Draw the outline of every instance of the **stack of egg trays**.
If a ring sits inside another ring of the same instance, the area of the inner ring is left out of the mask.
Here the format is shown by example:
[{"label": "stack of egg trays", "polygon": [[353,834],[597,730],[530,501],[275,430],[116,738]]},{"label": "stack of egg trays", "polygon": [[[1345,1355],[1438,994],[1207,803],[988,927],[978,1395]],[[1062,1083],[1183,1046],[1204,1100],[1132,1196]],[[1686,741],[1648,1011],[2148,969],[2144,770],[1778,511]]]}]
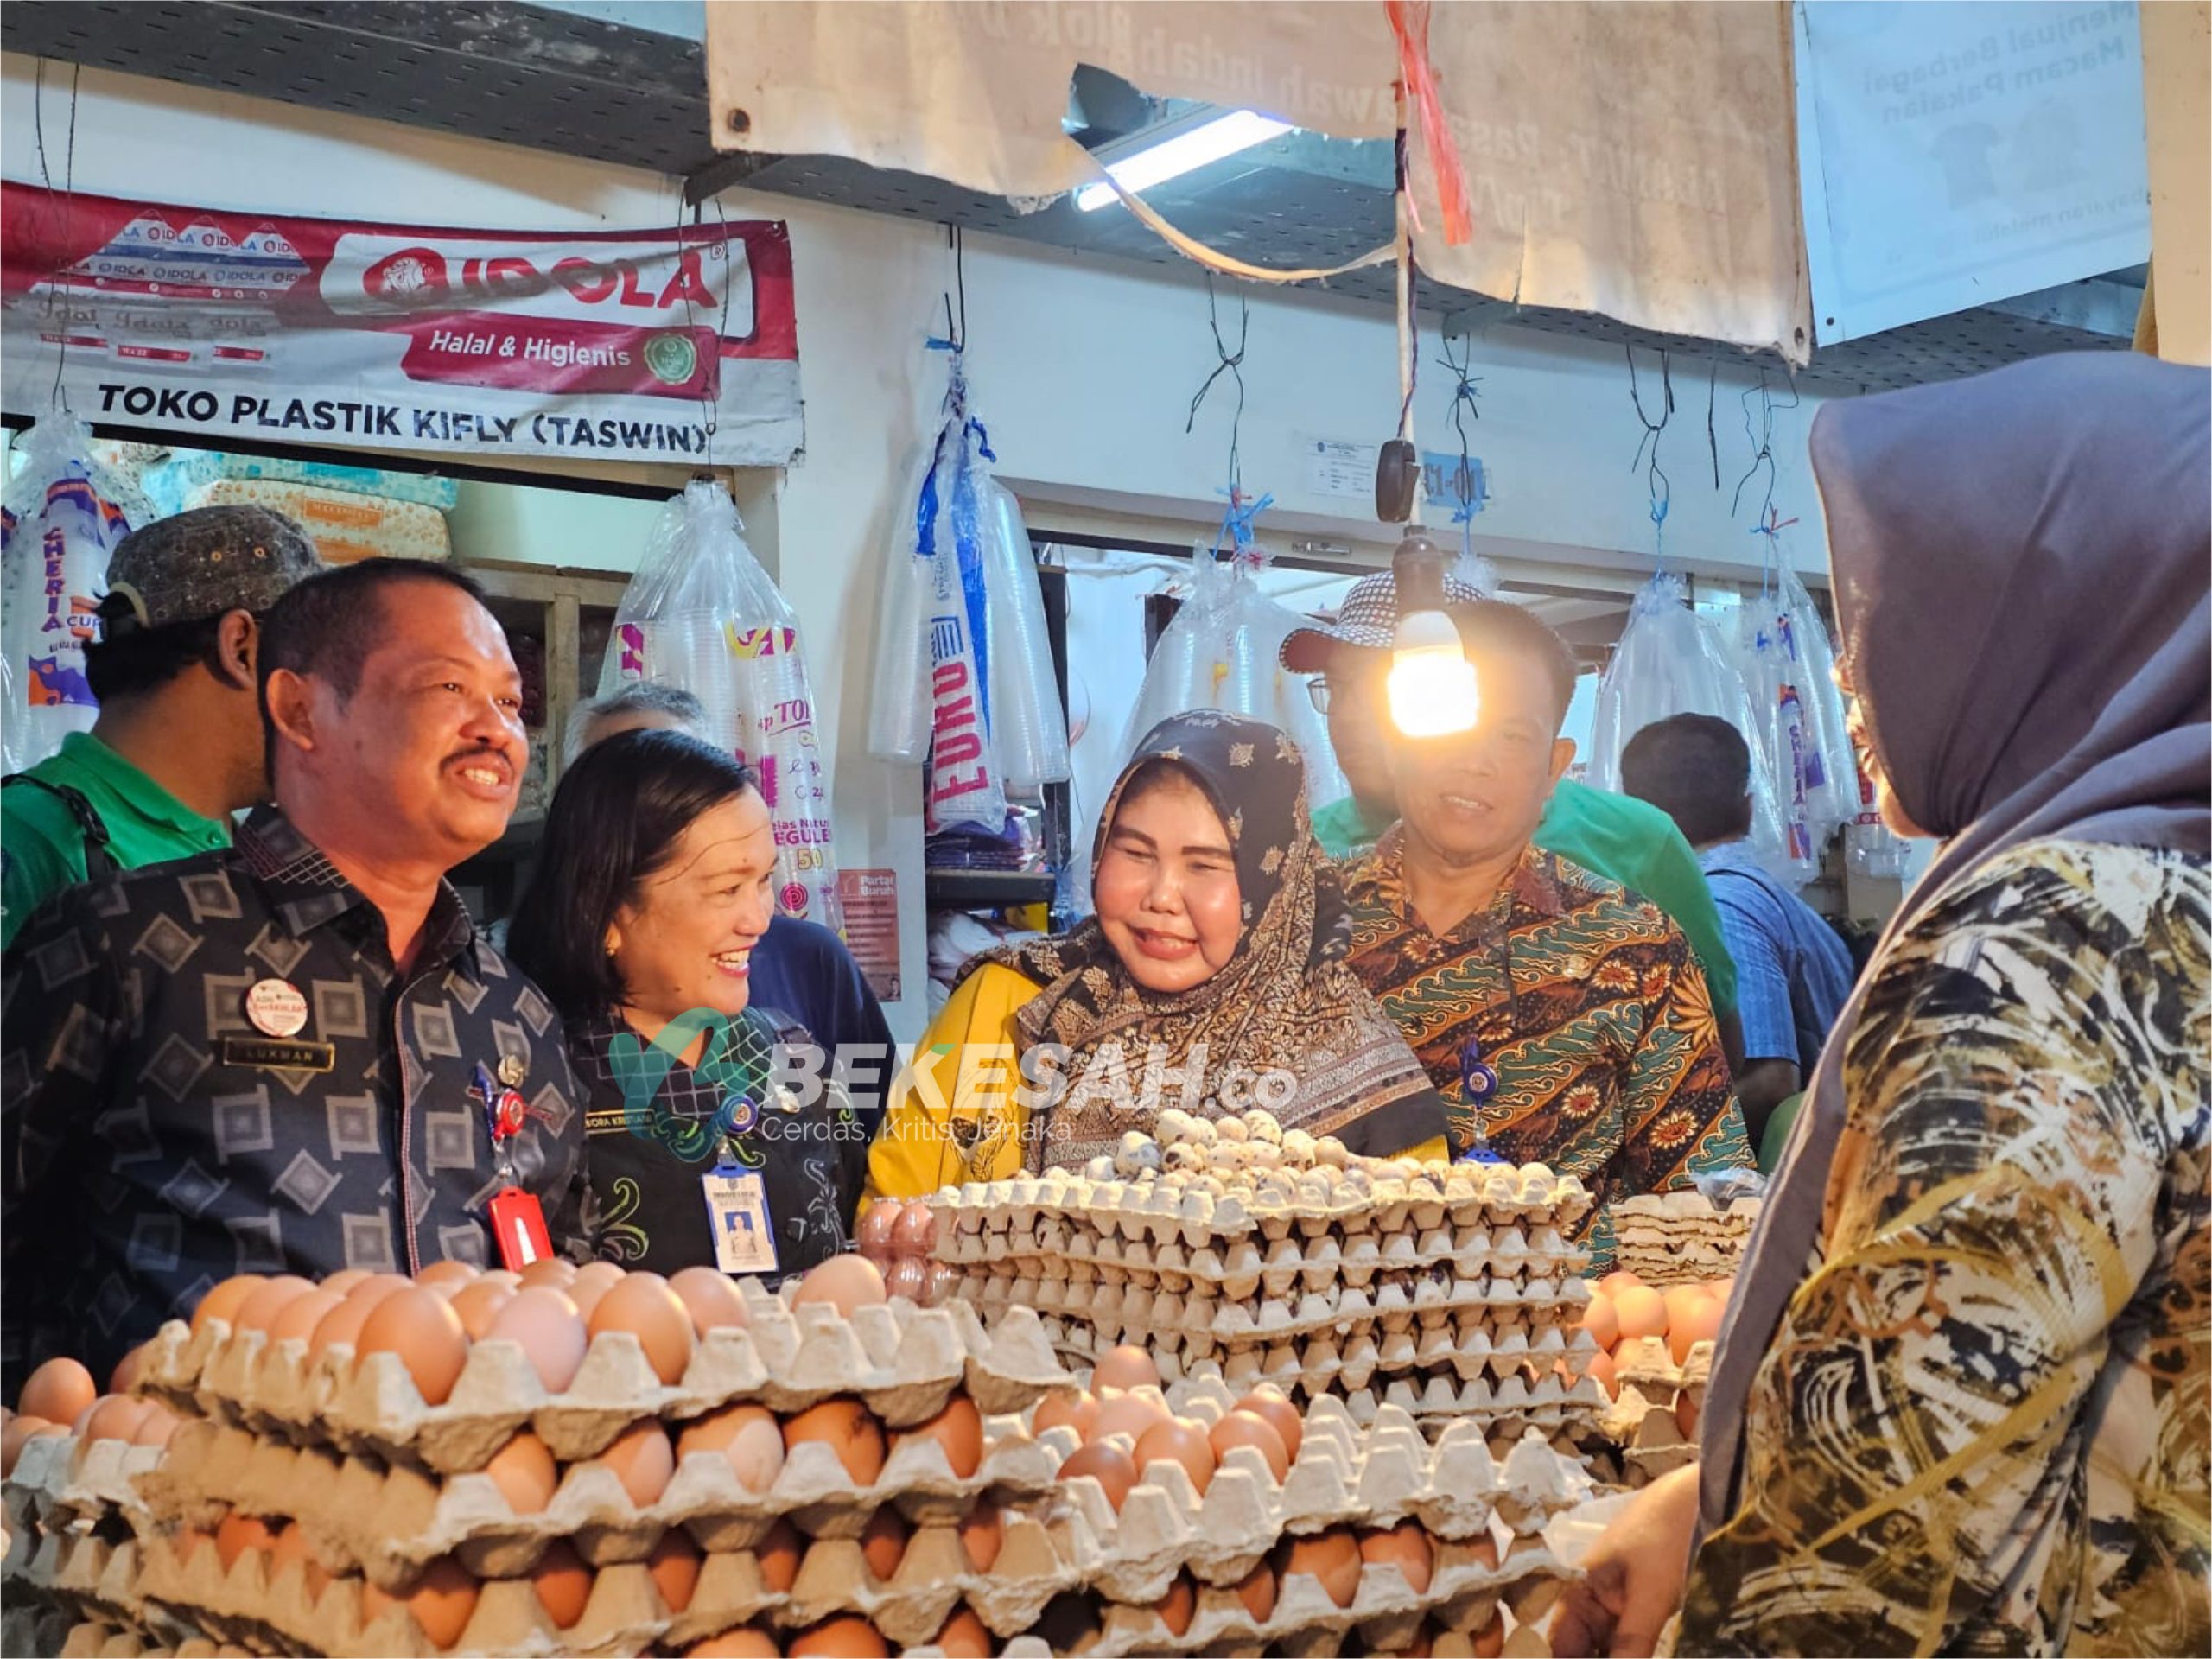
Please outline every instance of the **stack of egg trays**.
[{"label": "stack of egg trays", "polygon": [[[27,1441],[0,1495],[5,1510],[8,1548],[0,1571],[10,1623],[0,1646],[4,1654],[54,1652],[72,1624],[90,1620],[113,1626],[118,1636],[140,1639],[149,1616],[137,1592],[137,1568],[147,1512],[135,1483],[159,1463],[163,1451],[111,1440],[88,1442],[72,1436],[42,1436]],[[197,1635],[187,1627],[174,1632],[181,1639]]]},{"label": "stack of egg trays", "polygon": [[[270,1344],[260,1332],[163,1331],[141,1386],[189,1411],[157,1473],[141,1482],[152,1521],[137,1568],[141,1594],[217,1636],[260,1649],[351,1655],[436,1653],[404,1606],[364,1618],[363,1587],[404,1589],[427,1562],[449,1554],[486,1583],[454,1651],[509,1656],[633,1652],[696,1641],[758,1618],[795,1627],[842,1611],[869,1617],[895,1643],[925,1643],[963,1596],[988,1600],[993,1581],[969,1568],[956,1526],[979,1499],[1032,1503],[1052,1491],[1060,1457],[1029,1437],[1019,1415],[1049,1389],[1068,1385],[1033,1317],[1011,1319],[987,1336],[969,1309],[863,1306],[847,1322],[834,1309],[753,1296],[747,1327],[710,1332],[677,1384],[663,1387],[627,1332],[599,1335],[570,1389],[550,1397],[513,1344],[475,1344],[448,1402],[428,1407],[397,1358],[333,1347],[310,1365],[299,1342]],[[719,1454],[687,1458],[658,1502],[640,1510],[595,1455],[641,1419],[684,1420],[736,1402],[791,1413],[834,1396],[858,1398],[894,1430],[927,1420],[963,1386],[985,1414],[985,1453],[973,1476],[955,1478],[935,1440],[918,1435],[901,1443],[874,1484],[856,1487],[830,1446],[798,1444],[766,1493],[747,1491]],[[183,1529],[202,1529],[233,1510],[297,1523],[335,1577],[313,1595],[305,1566],[246,1550],[226,1569],[212,1548],[181,1547]],[[545,1511],[517,1516],[481,1465],[525,1426],[569,1468]],[[525,1574],[557,1538],[597,1570],[584,1614],[568,1630],[551,1626]],[[661,1602],[645,1560],[669,1527],[684,1529],[706,1554],[695,1593],[680,1614]],[[872,1515],[892,1506],[917,1526],[895,1577],[880,1584],[867,1572],[858,1540]],[[811,1537],[789,1591],[769,1589],[753,1548],[779,1518]],[[1007,1513],[1001,1558],[1058,1560],[1039,1522]]]},{"label": "stack of egg trays", "polygon": [[1638,1486],[1696,1459],[1698,1441],[1682,1433],[1675,1412],[1685,1395],[1700,1411],[1716,1346],[1709,1340],[1694,1343],[1681,1363],[1676,1363],[1664,1338],[1647,1338],[1623,1341],[1615,1351],[1618,1395],[1599,1419],[1601,1431],[1617,1452],[1626,1484]]},{"label": "stack of egg trays", "polygon": [[252,1650],[242,1646],[219,1644],[207,1637],[189,1633],[168,1632],[150,1635],[127,1625],[119,1626],[96,1620],[81,1622],[69,1628],[60,1645],[24,1646],[9,1643],[3,1650],[10,1655],[58,1652],[61,1659],[252,1659]]},{"label": "stack of egg trays", "polygon": [[[1427,1620],[1461,1631],[1486,1625],[1501,1600],[1520,1618],[1539,1617],[1571,1573],[1544,1536],[1550,1523],[1591,1496],[1586,1474],[1535,1436],[1514,1446],[1501,1465],[1471,1424],[1447,1433],[1431,1446],[1412,1420],[1388,1408],[1363,1428],[1339,1401],[1322,1396],[1307,1408],[1300,1452],[1279,1485],[1255,1448],[1232,1447],[1201,1497],[1179,1464],[1155,1460],[1116,1514],[1094,1479],[1081,1477],[1065,1484],[1085,1584],[1107,1602],[1095,1654],[1115,1655],[1264,1649],[1298,1656],[1403,1647]],[[1366,1567],[1351,1605],[1341,1608],[1306,1574],[1285,1578],[1271,1618],[1255,1622],[1232,1589],[1286,1539],[1337,1526],[1384,1527],[1415,1519],[1439,1541],[1432,1583],[1417,1594],[1396,1567]],[[1178,1413],[1211,1424],[1232,1408],[1236,1393],[1217,1378],[1179,1385],[1169,1395]],[[1194,1615],[1181,1636],[1172,1633],[1154,1606],[1185,1571],[1198,1586]],[[1073,1430],[1056,1427],[1045,1437],[1073,1446]]]},{"label": "stack of egg trays", "polygon": [[1643,1282],[1660,1287],[1708,1281],[1733,1276],[1739,1266],[1764,1201],[1750,1197],[1735,1198],[1724,1209],[1716,1208],[1700,1192],[1693,1190],[1656,1194],[1638,1194],[1612,1205],[1617,1246],[1615,1268],[1636,1274]]}]

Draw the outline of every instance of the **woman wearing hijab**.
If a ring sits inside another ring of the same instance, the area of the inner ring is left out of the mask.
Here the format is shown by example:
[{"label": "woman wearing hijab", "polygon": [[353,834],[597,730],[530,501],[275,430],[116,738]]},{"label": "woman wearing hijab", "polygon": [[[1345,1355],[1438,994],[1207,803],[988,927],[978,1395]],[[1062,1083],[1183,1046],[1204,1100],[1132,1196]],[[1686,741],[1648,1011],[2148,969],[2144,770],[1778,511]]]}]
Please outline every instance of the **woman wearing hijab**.
[{"label": "woman wearing hijab", "polygon": [[1093,854],[1093,917],[1069,932],[986,953],[971,962],[900,1079],[869,1160],[873,1188],[893,1198],[1050,1166],[1077,1166],[1115,1149],[1124,1132],[1149,1130],[1157,1110],[1188,1108],[1206,1117],[1264,1108],[1286,1128],[1337,1137],[1357,1154],[1444,1153],[1445,1111],[1414,1055],[1346,964],[1351,926],[1334,874],[1311,835],[1300,749],[1274,727],[1213,711],[1196,711],[1166,720],[1142,741],[1107,801]]},{"label": "woman wearing hijab", "polygon": [[664,1274],[701,1264],[776,1281],[845,1249],[864,1172],[865,1135],[838,1084],[797,1063],[814,1040],[785,1013],[753,1005],[749,961],[773,913],[774,843],[769,811],[752,772],[717,748],[674,731],[638,729],[597,742],[570,765],[554,795],[538,858],[512,926],[510,956],[545,992],[561,1017],[574,1072],[586,1091],[586,1156],[601,1255],[631,1268]]},{"label": "woman wearing hijab", "polygon": [[1843,677],[1857,697],[1856,734],[1893,827],[1947,843],[1885,935],[1825,1051],[1737,1284],[1702,1416],[1703,1463],[1648,1487],[1603,1540],[1554,1631],[1556,1652],[1647,1653],[1679,1605],[1678,1653],[2207,1653],[2208,1618],[2208,1310],[2212,1310],[2207,995],[2212,994],[2212,606],[2210,376],[2136,356],[2104,354],[2044,358],[1975,378],[1828,405],[1815,422],[1811,454],[1828,523]]}]

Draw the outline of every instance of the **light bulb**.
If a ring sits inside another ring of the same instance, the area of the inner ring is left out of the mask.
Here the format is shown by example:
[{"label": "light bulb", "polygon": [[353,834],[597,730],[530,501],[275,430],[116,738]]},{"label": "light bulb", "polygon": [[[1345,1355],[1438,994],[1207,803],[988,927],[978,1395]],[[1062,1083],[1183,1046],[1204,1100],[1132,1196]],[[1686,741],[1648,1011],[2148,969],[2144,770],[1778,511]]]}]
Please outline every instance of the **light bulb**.
[{"label": "light bulb", "polygon": [[1398,623],[1394,641],[1394,659],[1386,680],[1391,721],[1401,733],[1413,738],[1438,738],[1472,730],[1480,706],[1474,666],[1466,660],[1457,630],[1441,611],[1422,611],[1404,616]]}]

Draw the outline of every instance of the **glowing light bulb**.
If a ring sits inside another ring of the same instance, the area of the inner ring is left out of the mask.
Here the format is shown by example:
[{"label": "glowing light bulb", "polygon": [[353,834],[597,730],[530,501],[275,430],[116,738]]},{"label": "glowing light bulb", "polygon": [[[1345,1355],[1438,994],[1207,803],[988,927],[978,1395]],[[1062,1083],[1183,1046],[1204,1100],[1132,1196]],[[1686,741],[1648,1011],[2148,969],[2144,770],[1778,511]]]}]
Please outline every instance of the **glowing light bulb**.
[{"label": "glowing light bulb", "polygon": [[1443,737],[1472,730],[1479,711],[1479,697],[1474,666],[1466,660],[1457,630],[1443,612],[1421,611],[1402,617],[1395,630],[1393,663],[1387,676],[1387,694],[1392,721],[1400,732],[1414,739]]}]

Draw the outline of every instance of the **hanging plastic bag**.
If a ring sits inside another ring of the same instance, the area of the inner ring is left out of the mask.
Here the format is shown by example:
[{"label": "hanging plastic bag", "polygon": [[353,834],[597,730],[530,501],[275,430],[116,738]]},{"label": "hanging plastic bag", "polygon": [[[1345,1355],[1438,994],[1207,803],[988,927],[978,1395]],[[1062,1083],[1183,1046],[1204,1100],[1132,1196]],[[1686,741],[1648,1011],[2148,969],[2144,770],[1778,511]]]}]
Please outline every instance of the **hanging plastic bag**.
[{"label": "hanging plastic bag", "polygon": [[814,727],[814,706],[793,612],[746,544],[734,502],[718,484],[699,480],[667,504],[619,610],[600,688],[603,696],[628,681],[653,679],[689,690],[704,704],[712,741],[757,771],[774,826],[778,906],[783,912],[836,928],[841,926],[826,779]]},{"label": "hanging plastic bag", "polygon": [[1856,757],[1850,741],[1844,700],[1836,683],[1834,651],[1824,622],[1802,581],[1784,560],[1777,574],[1778,624],[1799,668],[1798,683],[1804,703],[1807,726],[1819,763],[1819,778],[1812,804],[1815,821],[1834,826],[1851,822],[1858,810]]},{"label": "hanging plastic bag", "polygon": [[90,729],[99,710],[85,672],[84,647],[99,636],[98,605],[105,594],[111,552],[132,527],[124,503],[130,498],[92,457],[93,439],[85,423],[55,411],[41,419],[16,444],[23,460],[0,506],[0,645],[16,686],[6,702],[4,747],[20,766],[33,766],[57,751],[67,734]]},{"label": "hanging plastic bag", "polygon": [[1803,696],[1796,682],[1802,676],[1775,607],[1763,596],[1746,601],[1738,619],[1738,656],[1758,726],[1758,739],[1771,759],[1777,808],[1783,830],[1779,860],[1770,872],[1794,886],[1801,886],[1818,874],[1820,850],[1834,825],[1815,819],[1817,804],[1826,792],[1818,755],[1808,731]]},{"label": "hanging plastic bag", "polygon": [[1068,724],[1054,667],[1036,560],[1030,537],[1014,494],[995,480],[988,484],[983,534],[990,742],[1009,797],[1040,801],[1046,784],[1068,782],[1072,772]]},{"label": "hanging plastic bag", "polygon": [[868,734],[868,753],[880,760],[918,764],[927,760],[932,721],[928,628],[929,569],[917,550],[917,510],[947,437],[941,429],[924,446],[908,468],[906,486],[894,510],[891,543],[883,569],[883,590],[878,622]]},{"label": "hanging plastic bag", "polygon": [[1752,846],[1761,863],[1778,870],[1784,867],[1786,840],[1777,803],[1772,758],[1745,677],[1714,625],[1690,609],[1682,578],[1665,573],[1655,576],[1631,601],[1630,619],[1599,687],[1586,782],[1599,789],[1618,791],[1620,755],[1628,741],[1648,725],[1686,711],[1726,719],[1745,735],[1751,757]]},{"label": "hanging plastic bag", "polygon": [[1281,667],[1279,653],[1283,640],[1309,620],[1262,594],[1254,578],[1259,563],[1244,556],[1217,560],[1211,547],[1200,543],[1194,548],[1190,594],[1159,639],[1122,745],[1125,755],[1162,719],[1195,709],[1214,709],[1262,721],[1286,732],[1301,748],[1305,760],[1309,804],[1332,801],[1349,792],[1335,760],[1324,719],[1313,707],[1305,677],[1288,673]]}]

